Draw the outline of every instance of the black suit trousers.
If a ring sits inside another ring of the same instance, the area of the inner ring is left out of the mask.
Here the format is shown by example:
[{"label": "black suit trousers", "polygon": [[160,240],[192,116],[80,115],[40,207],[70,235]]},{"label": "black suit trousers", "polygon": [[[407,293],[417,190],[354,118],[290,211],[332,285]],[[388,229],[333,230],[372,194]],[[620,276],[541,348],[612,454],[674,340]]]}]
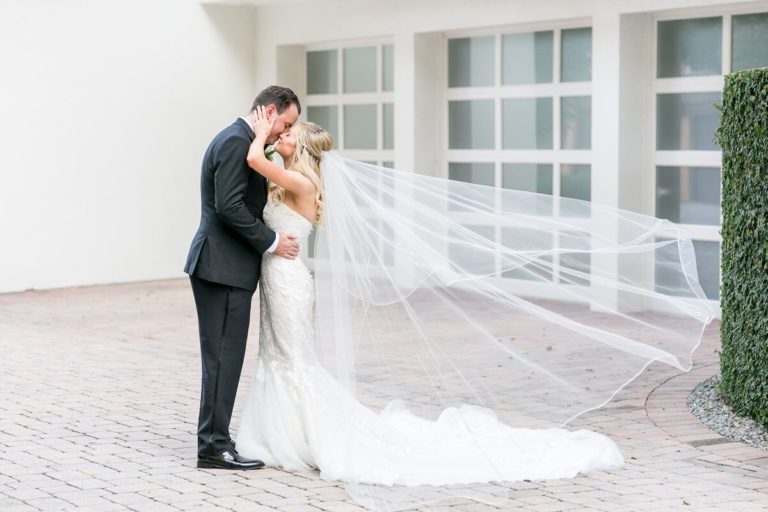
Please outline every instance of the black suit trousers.
[{"label": "black suit trousers", "polygon": [[190,276],[198,317],[202,365],[202,385],[198,429],[198,455],[212,454],[227,449],[233,448],[229,432],[229,427],[244,359],[249,326],[251,305],[253,291],[203,280],[194,276]]}]

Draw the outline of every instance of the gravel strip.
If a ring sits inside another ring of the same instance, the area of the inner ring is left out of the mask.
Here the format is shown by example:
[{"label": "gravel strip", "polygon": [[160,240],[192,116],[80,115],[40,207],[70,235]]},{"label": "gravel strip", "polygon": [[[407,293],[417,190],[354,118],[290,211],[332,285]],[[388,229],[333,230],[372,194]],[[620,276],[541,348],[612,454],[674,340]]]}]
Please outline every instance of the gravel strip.
[{"label": "gravel strip", "polygon": [[723,436],[736,441],[741,442],[760,449],[768,450],[768,429],[749,418],[737,415],[721,398],[715,390],[721,376],[715,376],[697,385],[687,400],[691,413],[711,429]]}]

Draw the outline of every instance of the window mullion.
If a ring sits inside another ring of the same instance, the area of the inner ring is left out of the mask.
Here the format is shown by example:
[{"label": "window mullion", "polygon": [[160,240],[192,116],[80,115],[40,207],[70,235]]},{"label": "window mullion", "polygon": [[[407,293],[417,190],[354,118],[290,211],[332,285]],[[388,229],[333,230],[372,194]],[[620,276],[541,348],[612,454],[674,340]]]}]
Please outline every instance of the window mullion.
[{"label": "window mullion", "polygon": [[[494,156],[494,208],[501,208],[502,191],[500,151],[502,150],[502,116],[500,91],[503,84],[503,77],[502,34],[498,33],[495,36],[495,79],[494,102],[494,113],[495,117],[494,124],[495,133]],[[495,222],[493,226],[494,234],[494,239],[498,245],[502,241],[502,229],[499,223]],[[500,251],[494,251],[494,269],[497,274],[501,271],[502,260]]]},{"label": "window mullion", "polygon": [[561,71],[562,67],[561,62],[561,47],[562,29],[553,30],[553,83],[560,87],[561,83]]},{"label": "window mullion", "polygon": [[377,45],[377,60],[376,75],[377,73],[376,82],[377,86],[376,89],[377,94],[381,94],[383,92],[383,70],[384,64],[383,45]]},{"label": "window mullion", "polygon": [[[553,30],[553,83],[555,86],[552,97],[553,133],[553,158],[552,163],[553,173],[553,211],[556,216],[560,214],[561,180],[561,168],[562,164],[561,145],[561,105],[562,83],[561,79],[562,59],[562,29]],[[553,278],[556,279],[557,273],[558,258],[553,256]],[[557,244],[559,240],[552,240],[552,244]]]},{"label": "window mullion", "polygon": [[337,82],[339,85],[339,100],[337,110],[337,122],[339,137],[339,146],[342,150],[346,146],[345,127],[345,107],[343,103],[344,86],[343,79],[344,57],[343,49],[339,50],[340,57],[337,61]]},{"label": "window mullion", "polygon": [[728,14],[728,15],[723,16],[722,41],[722,71],[723,75],[731,74],[732,66],[732,15]]},{"label": "window mullion", "polygon": [[384,123],[383,104],[382,102],[376,102],[376,111],[377,121],[376,125],[377,137],[377,150],[379,153],[384,149],[383,142]]}]

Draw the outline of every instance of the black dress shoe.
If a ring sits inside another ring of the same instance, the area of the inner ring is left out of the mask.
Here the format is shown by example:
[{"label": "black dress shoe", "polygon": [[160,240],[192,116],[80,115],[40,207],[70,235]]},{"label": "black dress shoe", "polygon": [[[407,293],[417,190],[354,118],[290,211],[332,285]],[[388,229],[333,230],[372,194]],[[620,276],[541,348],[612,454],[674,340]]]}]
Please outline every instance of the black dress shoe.
[{"label": "black dress shoe", "polygon": [[197,467],[208,469],[225,469],[244,470],[261,469],[266,465],[262,461],[243,457],[233,450],[226,450],[215,454],[209,455],[198,456]]}]

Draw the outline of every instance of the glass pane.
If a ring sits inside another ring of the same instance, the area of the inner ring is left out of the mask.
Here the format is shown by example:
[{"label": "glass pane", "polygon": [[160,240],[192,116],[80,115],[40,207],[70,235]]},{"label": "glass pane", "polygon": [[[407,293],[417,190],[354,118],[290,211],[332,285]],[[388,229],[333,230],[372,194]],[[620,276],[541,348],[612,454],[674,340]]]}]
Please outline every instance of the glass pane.
[{"label": "glass pane", "polygon": [[459,163],[451,162],[449,165],[449,179],[464,182],[490,186],[494,186],[494,163]]},{"label": "glass pane", "polygon": [[720,245],[718,242],[702,241],[693,241],[696,258],[699,281],[707,297],[713,300],[718,300],[720,295]]},{"label": "glass pane", "polygon": [[344,93],[376,92],[377,68],[377,47],[363,47],[361,48],[352,48],[344,49]]},{"label": "glass pane", "polygon": [[[591,166],[588,164],[566,164],[561,166],[561,197],[590,201],[591,197]],[[561,202],[561,215],[566,216],[588,216],[590,212],[589,204],[585,203],[578,203],[574,204]]]},{"label": "glass pane", "polygon": [[[720,242],[694,240],[693,245],[699,282],[707,298],[718,301],[720,294]],[[675,243],[661,246],[656,251],[655,274],[656,290],[671,295],[694,296],[690,293],[680,293],[688,290],[688,285],[685,281],[685,276],[680,275],[678,264],[672,265],[668,262],[677,262],[679,258],[679,252]],[[657,242],[663,242],[663,239],[657,239]],[[670,266],[674,271],[670,272]]]},{"label": "glass pane", "polygon": [[326,129],[333,137],[336,144],[340,143],[338,136],[338,106],[309,106],[307,109],[307,117],[308,121],[312,122]]},{"label": "glass pane", "polygon": [[578,29],[568,29],[562,31],[561,52],[562,50],[561,74],[561,82],[586,81],[591,81],[592,73],[592,28],[580,28]]},{"label": "glass pane", "polygon": [[384,45],[382,49],[383,51],[382,57],[383,61],[382,80],[382,87],[383,91],[394,91],[394,50],[393,45]]},{"label": "glass pane", "polygon": [[502,149],[551,149],[553,144],[553,129],[552,98],[517,98],[502,100]]},{"label": "glass pane", "polygon": [[[560,269],[558,282],[566,284],[585,285],[589,285],[589,277],[591,265],[591,258],[589,253],[577,252],[565,252],[569,250],[578,251],[591,249],[591,243],[589,239],[585,238],[583,234],[577,233],[561,232],[559,236],[559,246],[564,252],[560,253]],[[579,274],[588,274],[586,276]]]},{"label": "glass pane", "polygon": [[591,96],[583,96],[581,97],[565,97],[561,98],[561,149],[591,149]]},{"label": "glass pane", "polygon": [[393,149],[394,143],[394,109],[392,103],[386,103],[382,105],[383,117],[383,149]]},{"label": "glass pane", "polygon": [[720,75],[722,68],[722,18],[718,17],[708,18],[664,21],[658,22],[657,73],[659,78],[689,76]]},{"label": "glass pane", "polygon": [[452,39],[448,40],[448,56],[449,78],[448,83],[449,87],[493,86],[495,77],[494,68],[495,41],[493,36],[481,37]]},{"label": "glass pane", "polygon": [[676,223],[716,225],[720,225],[720,188],[721,182],[720,169],[711,167],[657,167],[656,202],[656,217],[664,218]]},{"label": "glass pane", "polygon": [[394,164],[393,162],[385,161],[386,162],[382,162],[382,166],[387,168],[394,169]]},{"label": "glass pane", "polygon": [[334,94],[338,92],[337,50],[325,50],[323,51],[313,51],[307,52],[307,94]]},{"label": "glass pane", "polygon": [[552,164],[540,164],[518,163],[514,164],[504,163],[502,167],[502,187],[508,189],[547,194],[552,194],[553,188]]},{"label": "glass pane", "polygon": [[[553,164],[505,163],[502,166],[502,188],[551,195],[553,192]],[[552,203],[533,199],[522,204],[518,197],[509,197],[502,193],[502,207],[507,211],[518,211],[525,213],[544,215],[552,215]]]},{"label": "glass pane", "polygon": [[768,13],[733,16],[732,35],[732,71],[768,66]]},{"label": "glass pane", "polygon": [[463,101],[449,101],[449,149],[493,149],[495,145],[494,112],[494,100],[463,100]]},{"label": "glass pane", "polygon": [[313,229],[310,233],[307,242],[307,251],[306,253],[308,258],[313,258],[315,254],[315,250],[316,234],[317,230]]},{"label": "glass pane", "polygon": [[657,150],[716,150],[715,131],[719,125],[719,113],[714,105],[720,102],[720,92],[704,93],[657,94]]},{"label": "glass pane", "polygon": [[548,31],[531,33],[515,34],[504,34],[502,40],[502,84],[507,85],[541,83],[551,83],[553,79],[553,31]]},{"label": "glass pane", "polygon": [[[449,244],[449,257],[452,263],[458,266],[461,270],[476,274],[487,275],[495,273],[495,259],[494,254],[490,252],[482,252],[478,254],[478,250],[467,249],[466,245],[460,244]],[[490,240],[495,240],[494,226],[476,226],[468,225],[463,227],[469,230],[480,237]],[[471,241],[471,235],[459,231],[450,233],[460,239]]]},{"label": "glass pane", "polygon": [[[552,281],[551,263],[552,259],[551,255],[539,255],[528,253],[522,261],[518,259],[504,256],[502,260],[502,276],[508,278],[542,281]],[[503,227],[501,233],[503,246],[508,248],[520,250],[535,251],[552,251],[552,237],[549,232],[527,228],[517,228]],[[524,262],[530,260],[530,264]]]},{"label": "glass pane", "polygon": [[[495,186],[495,164],[491,163],[474,163],[460,162],[462,163],[450,162],[448,170],[448,176],[450,180],[487,186]],[[495,200],[492,201],[493,204],[485,204],[489,199],[489,194],[483,189],[479,191],[468,192],[466,188],[460,187],[449,186],[448,189],[454,191],[459,188],[462,188],[464,200],[452,202],[447,205],[451,211],[464,211],[471,210],[476,211],[478,208],[490,211],[495,208]]]},{"label": "glass pane", "polygon": [[377,149],[377,123],[376,104],[370,105],[344,105],[344,128],[345,134],[344,149]]}]

